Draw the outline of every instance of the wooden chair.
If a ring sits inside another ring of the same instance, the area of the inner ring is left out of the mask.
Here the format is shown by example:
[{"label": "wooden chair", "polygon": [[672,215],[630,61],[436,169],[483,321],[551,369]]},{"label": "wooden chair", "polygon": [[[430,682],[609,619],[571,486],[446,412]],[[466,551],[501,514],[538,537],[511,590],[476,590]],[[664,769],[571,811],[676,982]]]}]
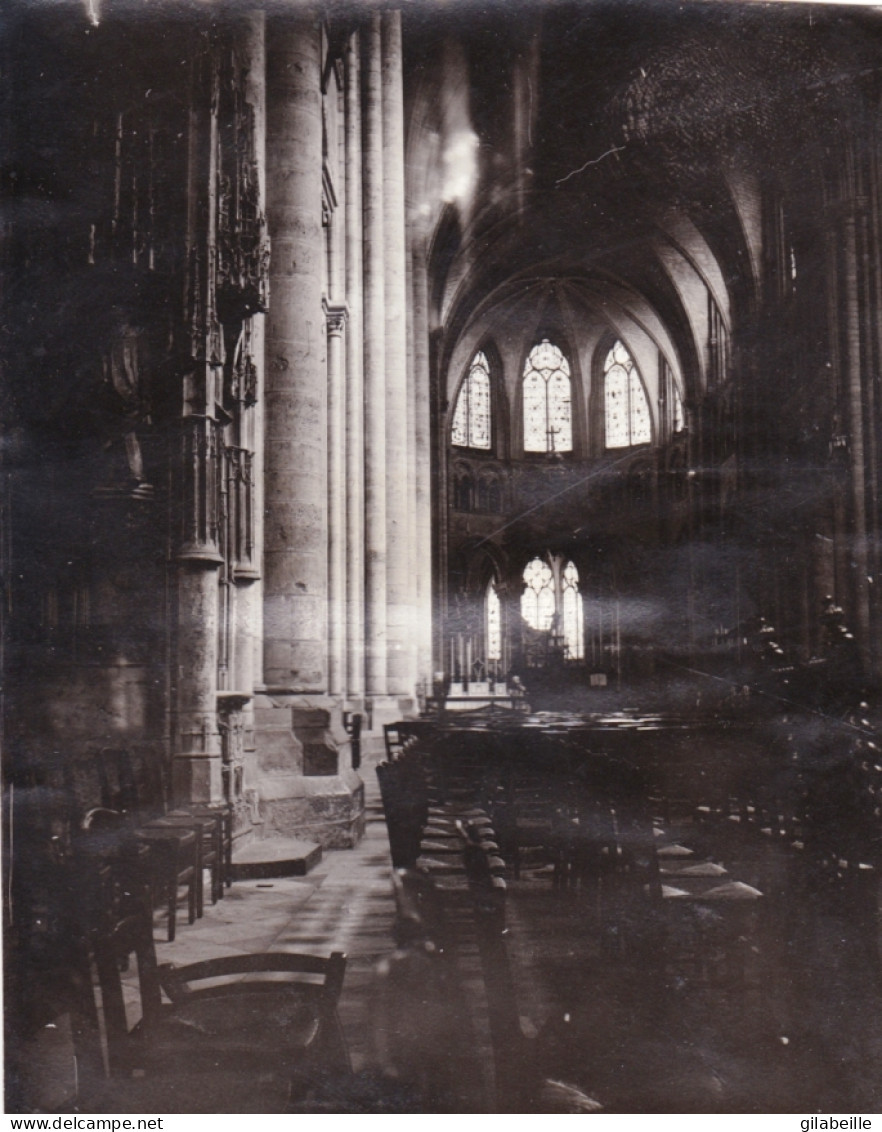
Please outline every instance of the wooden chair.
[{"label": "wooden chair", "polygon": [[387,760],[391,763],[396,756],[403,752],[403,746],[401,737],[397,723],[383,725],[385,747]]},{"label": "wooden chair", "polygon": [[214,824],[214,831],[206,831],[203,838],[203,866],[208,867],[208,856],[216,855],[217,864],[216,869],[212,871],[212,903],[224,898],[224,889],[232,885],[232,854],[234,819],[233,805],[225,801],[192,803],[170,810],[166,816],[172,818],[188,817],[202,821],[208,817]]},{"label": "wooden chair", "polygon": [[553,877],[556,885],[561,883],[569,832],[567,824],[572,800],[572,790],[566,780],[553,775],[529,772],[519,766],[508,773],[490,801],[490,815],[498,836],[502,855],[512,866],[515,879],[520,877],[523,849],[539,849],[553,866]]},{"label": "wooden chair", "polygon": [[152,926],[152,913],[149,904],[135,901],[122,909],[111,906],[105,909],[89,934],[91,950],[93,954],[101,992],[101,1005],[104,1018],[108,1057],[108,1069],[111,1076],[126,1076],[134,1067],[128,1040],[129,1028],[120,974],[121,970],[127,969],[130,956],[136,957],[142,1018],[139,1025],[148,1026],[158,1018],[161,1008],[161,995]]},{"label": "wooden chair", "polygon": [[346,1079],[351,1072],[348,1053],[336,1010],[344,979],[347,958],[339,951],[328,957],[287,953],[268,953],[217,958],[178,968],[170,965],[160,968],[160,981],[172,1004],[156,1025],[148,1028],[141,1039],[146,1072],[169,1079],[183,1060],[188,1075],[207,1073],[213,1076],[220,1070],[288,1091],[288,1102],[300,1101],[309,1090],[332,1079]]},{"label": "wooden chair", "polygon": [[[336,951],[329,957],[284,953],[243,954],[206,960],[181,967],[150,965],[151,942],[131,923],[120,925],[112,937],[96,942],[111,1066],[114,1078],[89,1099],[93,1111],[221,1112],[279,1112],[304,1099],[313,1088],[328,1088],[351,1077],[349,1058],[336,1011],[346,968],[346,956]],[[138,952],[142,1012],[140,1022],[127,1027],[122,1001],[119,957],[140,942],[147,950]],[[160,1002],[160,989],[170,1001]]]},{"label": "wooden chair", "polygon": [[393,762],[379,764],[376,768],[390,843],[392,862],[395,867],[408,868],[413,866],[420,852],[421,831],[428,818],[428,807],[425,781],[420,767],[413,762],[397,760]]},{"label": "wooden chair", "polygon": [[176,936],[178,895],[179,888],[185,885],[187,889],[188,923],[193,924],[197,917],[197,899],[198,881],[201,871],[201,839],[192,828],[148,827],[137,829],[136,837],[150,847],[153,866],[153,894],[161,893],[167,902],[167,940],[172,943]]},{"label": "wooden chair", "polygon": [[161,818],[155,819],[140,828],[145,829],[174,829],[193,830],[198,840],[198,847],[196,869],[196,916],[201,919],[204,909],[204,870],[210,870],[210,897],[213,905],[223,896],[223,851],[221,827],[221,815],[214,813],[199,814],[175,810]]},{"label": "wooden chair", "polygon": [[67,840],[55,832],[59,827],[46,811],[45,786],[23,787],[18,785],[14,798],[17,850],[16,869],[9,869],[7,895],[9,916],[4,939],[4,1030],[7,1056],[5,1092],[8,1111],[22,1112],[35,1111],[29,1070],[34,1048],[45,1028],[66,1015],[69,1019],[75,1065],[68,1082],[51,1082],[72,1090],[66,1100],[78,1104],[83,1091],[105,1075],[97,1012],[92,989],[90,954],[82,924],[93,904],[80,885],[80,872],[71,856]]},{"label": "wooden chair", "polygon": [[211,899],[214,904],[222,895],[226,857],[224,838],[225,813],[216,809],[167,811],[166,789],[161,764],[152,751],[105,747],[96,752],[96,761],[107,805],[119,812],[142,843],[150,847],[153,860],[155,890],[162,893],[168,900],[168,940],[173,941],[176,933],[177,889],[187,885],[190,922],[202,915],[204,902],[203,871],[207,867],[211,873]]}]

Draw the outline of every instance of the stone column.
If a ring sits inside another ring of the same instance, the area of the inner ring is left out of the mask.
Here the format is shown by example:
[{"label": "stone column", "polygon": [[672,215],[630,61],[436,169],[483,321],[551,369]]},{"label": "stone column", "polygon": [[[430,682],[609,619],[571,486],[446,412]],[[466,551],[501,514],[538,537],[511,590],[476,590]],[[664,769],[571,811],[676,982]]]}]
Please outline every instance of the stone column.
[{"label": "stone column", "polygon": [[412,605],[410,600],[412,568],[408,535],[408,409],[406,313],[406,267],[401,13],[393,11],[382,13],[382,114],[384,195],[386,382],[385,398],[387,499],[387,689],[390,694],[414,694],[415,640]]},{"label": "stone column", "polygon": [[223,562],[219,550],[219,476],[222,472],[220,425],[214,416],[221,380],[219,329],[215,316],[213,263],[216,231],[217,143],[217,117],[208,94],[214,82],[209,59],[195,76],[188,140],[187,197],[187,243],[202,271],[188,278],[188,317],[193,363],[184,377],[178,456],[176,463],[179,525],[176,535],[176,592],[177,608],[173,694],[175,718],[171,792],[176,803],[217,800],[222,796],[221,745],[217,714],[218,666],[218,571]]},{"label": "stone column", "polygon": [[[428,315],[428,283],[424,241],[419,237],[414,243],[412,276],[413,280],[412,293],[414,352],[413,386],[414,416],[415,552],[417,671],[421,677],[431,678],[433,670],[432,643],[432,561],[431,528],[432,513],[429,336]],[[436,667],[444,669],[443,658]]]},{"label": "stone column", "polygon": [[325,144],[329,148],[336,142],[328,156],[328,166],[324,172],[327,189],[326,206],[328,210],[328,273],[325,309],[328,340],[328,435],[327,440],[329,533],[328,554],[328,692],[335,697],[344,697],[346,686],[345,630],[346,564],[346,498],[345,332],[348,310],[345,301],[345,166],[342,153],[341,105],[342,99],[336,71],[330,70],[325,95],[325,115],[330,131]]},{"label": "stone column", "polygon": [[326,692],[327,542],[327,399],[326,336],[322,306],[322,127],[320,77],[320,35],[318,25],[308,15],[271,17],[268,28],[267,87],[267,211],[272,250],[270,273],[271,307],[266,326],[265,527],[264,678],[267,686],[298,692]]},{"label": "stone column", "polygon": [[364,402],[362,342],[362,204],[360,52],[359,35],[358,31],[351,36],[346,50],[345,91],[345,207],[346,229],[345,285],[349,314],[348,332],[346,340],[346,450],[347,464],[346,487],[347,565],[346,584],[348,692],[350,697],[361,697],[365,691],[364,599]]},{"label": "stone column", "polygon": [[374,11],[364,32],[363,83],[364,87],[363,134],[363,338],[364,394],[365,596],[366,690],[369,695],[384,695],[386,691],[386,577],[387,555],[386,504],[386,425],[385,286],[384,282],[382,43],[381,14]]},{"label": "stone column", "polygon": [[[314,839],[327,847],[349,847],[362,835],[364,819],[363,784],[337,749],[346,738],[340,725],[339,704],[328,699],[328,562],[329,540],[328,459],[329,420],[326,312],[323,308],[323,269],[325,250],[322,227],[323,142],[321,86],[322,43],[319,23],[306,14],[269,16],[267,27],[267,216],[272,249],[270,275],[270,308],[266,323],[264,687],[255,702],[257,750],[257,797],[265,837],[280,835]],[[342,340],[336,341],[332,363],[342,375]]]},{"label": "stone column", "polygon": [[[250,454],[249,483],[244,488],[250,502],[251,514],[248,518],[254,548],[248,561],[236,563],[235,578],[237,583],[235,668],[232,688],[253,697],[255,684],[262,681],[262,608],[263,596],[258,548],[263,544],[263,466],[264,314],[254,314],[250,320],[250,351],[256,374],[255,403],[240,408],[241,433],[238,443]],[[255,11],[243,15],[241,38],[246,63],[245,96],[254,114],[254,143],[258,209],[265,214],[266,105],[265,12]],[[254,721],[253,698],[248,698],[242,710],[245,756],[245,786],[253,776],[254,744]]]},{"label": "stone column", "polygon": [[176,684],[176,747],[173,760],[172,791],[174,801],[181,803],[219,800],[222,796],[221,741],[218,727],[217,712],[218,569],[221,558],[211,559],[209,550],[202,558],[185,552],[179,556],[177,576],[178,624]]},{"label": "stone column", "polygon": [[412,675],[418,684],[422,684],[424,694],[431,694],[431,673],[418,667],[419,637],[417,558],[416,468],[417,464],[416,439],[415,346],[414,310],[413,306],[414,286],[412,257],[409,253],[410,239],[410,224],[405,224],[405,254],[406,276],[405,282],[406,306],[406,347],[407,427],[407,513],[406,537],[408,552],[408,588],[407,603],[411,611],[411,657]]},{"label": "stone column", "polygon": [[443,354],[443,330],[438,328],[430,332],[428,349],[430,434],[433,439],[433,454],[431,474],[431,493],[434,504],[435,537],[431,546],[432,566],[432,600],[435,613],[433,620],[433,653],[440,668],[445,668],[448,662],[447,651],[447,627],[450,614],[451,596],[449,592],[448,547],[449,513],[448,470],[446,435],[447,398],[441,358]]},{"label": "stone column", "polygon": [[[329,513],[328,574],[329,586],[329,694],[336,696],[344,695],[346,682],[345,633],[346,559],[346,438],[345,415],[345,331],[348,307],[336,300],[339,288],[332,275],[331,300],[325,307],[328,339],[328,487]],[[335,250],[332,245],[332,263]]]}]

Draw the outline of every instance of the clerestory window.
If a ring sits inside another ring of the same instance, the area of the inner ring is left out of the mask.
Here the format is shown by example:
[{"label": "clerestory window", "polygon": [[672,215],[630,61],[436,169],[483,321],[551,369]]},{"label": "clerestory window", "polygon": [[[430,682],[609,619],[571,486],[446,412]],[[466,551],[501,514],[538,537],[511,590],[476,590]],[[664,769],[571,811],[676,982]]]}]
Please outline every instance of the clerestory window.
[{"label": "clerestory window", "polygon": [[490,451],[492,437],[490,368],[484,351],[477,352],[459,392],[452,427],[452,442],[454,446]]},{"label": "clerestory window", "polygon": [[530,351],[525,366],[522,388],[524,452],[565,453],[572,451],[572,393],[569,363],[561,350],[547,339],[543,340]]},{"label": "clerestory window", "polygon": [[639,374],[631,356],[621,340],[617,340],[609,351],[604,366],[604,395],[605,443],[607,448],[623,448],[651,442],[651,422],[648,400]]}]

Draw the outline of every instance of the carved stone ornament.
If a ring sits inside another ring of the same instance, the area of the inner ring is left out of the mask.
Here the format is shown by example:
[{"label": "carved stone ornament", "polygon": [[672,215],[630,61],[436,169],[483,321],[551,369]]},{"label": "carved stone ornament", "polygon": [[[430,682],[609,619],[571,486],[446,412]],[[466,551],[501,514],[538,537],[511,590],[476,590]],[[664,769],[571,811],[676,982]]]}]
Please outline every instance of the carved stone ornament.
[{"label": "carved stone ornament", "polygon": [[266,219],[261,209],[255,139],[254,107],[245,100],[245,67],[235,48],[224,53],[220,61],[219,123],[218,136],[219,149],[217,195],[216,289],[218,316],[222,322],[240,321],[268,309],[270,248]]},{"label": "carved stone ornament", "polygon": [[349,313],[347,304],[333,304],[324,300],[323,305],[326,321],[327,331],[330,336],[341,336],[345,328]]}]

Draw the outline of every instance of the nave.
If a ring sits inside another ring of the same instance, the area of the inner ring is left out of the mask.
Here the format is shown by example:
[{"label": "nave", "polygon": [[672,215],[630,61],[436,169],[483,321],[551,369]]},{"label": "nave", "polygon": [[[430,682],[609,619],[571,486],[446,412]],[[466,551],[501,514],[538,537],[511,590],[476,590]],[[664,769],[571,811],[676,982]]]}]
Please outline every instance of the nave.
[{"label": "nave", "polygon": [[[875,1103],[882,656],[882,18],[874,5],[608,0],[451,5],[240,4],[235,0],[12,0],[0,34],[0,106],[6,131],[0,473],[0,622],[6,1026],[10,1103],[41,1107],[47,1076],[31,1045],[67,1033],[78,1062],[72,1088],[103,1107],[98,1090],[145,1090],[193,1072],[215,1077],[202,1107],[222,1109],[225,1089],[275,1109],[385,1103],[457,1111],[547,1107],[738,1110]],[[204,1058],[238,1061],[226,1076]],[[204,1028],[219,1044],[189,1048]]]},{"label": "nave", "polygon": [[[530,799],[513,837],[498,808],[490,848],[495,876],[488,936],[486,890],[441,840],[438,806],[422,832],[414,870],[395,873],[439,890],[418,916],[393,877],[396,809],[386,790],[388,827],[375,772],[417,756],[417,743],[407,750],[366,755],[367,827],[357,849],[332,851],[307,877],[238,880],[169,944],[161,910],[154,917],[155,950],[160,963],[186,964],[235,953],[346,952],[346,974],[337,1007],[349,1063],[317,1074],[307,1091],[294,1100],[267,1079],[212,1098],[196,1069],[152,1077],[114,1075],[91,1092],[75,1076],[70,1020],[63,1015],[14,1049],[7,1086],[11,1110],[33,1112],[569,1112],[590,1111],[662,1113],[878,1111],[881,1085],[877,1069],[882,1043],[878,908],[872,917],[842,876],[818,884],[798,849],[766,830],[710,814],[706,807],[653,818],[654,848],[660,868],[662,901],[649,900],[646,870],[636,860],[637,885],[621,884],[628,871],[576,869],[574,854],[562,871],[561,841],[541,829],[544,801],[560,797],[554,774],[531,772]],[[455,756],[446,760],[445,792],[464,823],[488,821],[474,804],[486,792],[486,772],[465,783],[475,764]],[[122,976],[128,1027],[135,1027],[143,1009],[135,963]],[[745,905],[734,890],[716,900],[705,895],[722,884],[749,894]],[[732,737],[716,757],[738,755]],[[424,738],[434,724],[420,720]]]}]

